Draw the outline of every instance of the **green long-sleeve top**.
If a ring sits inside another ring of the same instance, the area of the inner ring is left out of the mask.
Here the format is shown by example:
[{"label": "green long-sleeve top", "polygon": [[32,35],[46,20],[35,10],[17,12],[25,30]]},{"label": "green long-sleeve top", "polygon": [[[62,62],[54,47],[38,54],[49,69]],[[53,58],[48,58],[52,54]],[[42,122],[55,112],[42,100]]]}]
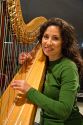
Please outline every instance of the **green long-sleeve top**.
[{"label": "green long-sleeve top", "polygon": [[[67,124],[70,125],[80,125],[79,116],[79,111],[76,104],[76,97],[79,86],[79,78],[78,71],[77,67],[75,63],[69,59],[65,58],[61,58],[55,61],[49,61],[49,63],[47,68],[46,79],[45,78],[44,88],[42,93],[33,88],[30,89],[27,93],[27,98],[33,103],[42,108],[41,116],[41,120],[40,125],[67,125],[66,121],[71,121],[71,119],[75,119],[76,122],[75,124],[74,122]],[[76,120],[77,118],[78,120],[77,122]]]}]

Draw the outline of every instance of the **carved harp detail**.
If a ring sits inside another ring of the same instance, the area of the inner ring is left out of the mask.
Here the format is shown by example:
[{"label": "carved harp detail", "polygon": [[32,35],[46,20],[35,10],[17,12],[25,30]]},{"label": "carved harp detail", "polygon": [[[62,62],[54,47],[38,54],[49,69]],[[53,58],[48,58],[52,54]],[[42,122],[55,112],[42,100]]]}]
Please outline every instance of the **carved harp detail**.
[{"label": "carved harp detail", "polygon": [[20,42],[29,43],[34,41],[38,34],[39,28],[40,27],[42,23],[44,23],[47,19],[41,16],[42,17],[38,17],[34,19],[27,24],[26,25],[23,19],[20,5],[20,0],[8,0],[8,9],[9,13],[12,26],[13,31],[16,36]]},{"label": "carved harp detail", "polygon": [[[37,107],[30,102],[26,100],[25,96],[21,93],[19,91],[13,90],[10,86],[11,82],[14,80],[24,79],[29,83],[31,83],[31,86],[40,91],[41,91],[44,78],[45,70],[45,68],[46,58],[42,51],[41,45],[39,44],[33,49],[32,56],[35,50],[35,58],[32,59],[32,63],[30,64],[28,63],[24,64],[14,77],[5,91],[1,97],[0,102],[0,124],[3,125],[33,125]],[[32,43],[36,38],[38,34],[40,26],[44,23],[47,19],[43,17],[38,17],[34,19],[30,22],[27,24],[24,23],[21,10],[20,4],[20,0],[8,0],[7,2],[8,6],[8,10],[10,17],[10,24],[11,22],[13,32],[16,36],[19,42],[26,43]],[[21,97],[22,98],[17,98],[20,93]]]}]

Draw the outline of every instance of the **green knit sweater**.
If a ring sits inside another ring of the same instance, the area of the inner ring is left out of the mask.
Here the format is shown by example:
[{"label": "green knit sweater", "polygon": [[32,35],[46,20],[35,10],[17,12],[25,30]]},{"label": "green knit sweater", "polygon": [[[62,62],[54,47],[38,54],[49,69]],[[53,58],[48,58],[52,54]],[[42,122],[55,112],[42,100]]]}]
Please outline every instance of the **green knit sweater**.
[{"label": "green knit sweater", "polygon": [[81,125],[81,119],[80,115],[79,110],[76,104],[76,98],[77,92],[79,88],[79,78],[78,71],[77,67],[74,62],[66,58],[61,58],[55,61],[50,61],[48,66],[47,69],[46,77],[43,91],[42,93],[33,88],[30,89],[27,93],[27,98],[33,103],[40,107],[41,107],[42,111],[41,112],[41,116],[40,125]]}]

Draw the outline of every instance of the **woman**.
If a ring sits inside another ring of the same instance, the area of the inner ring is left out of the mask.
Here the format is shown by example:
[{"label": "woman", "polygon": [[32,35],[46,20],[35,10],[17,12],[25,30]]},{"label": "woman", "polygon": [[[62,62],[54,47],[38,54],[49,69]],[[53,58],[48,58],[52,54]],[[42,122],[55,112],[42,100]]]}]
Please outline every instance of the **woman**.
[{"label": "woman", "polygon": [[[40,107],[41,107],[42,110],[41,113],[40,125],[82,125],[82,118],[79,112],[79,110],[76,103],[76,99],[77,93],[79,89],[79,76],[81,75],[83,64],[82,58],[81,58],[74,29],[70,24],[63,20],[59,18],[53,18],[44,23],[40,29],[40,33],[38,37],[38,39],[41,43],[42,45],[42,49],[44,53],[47,57],[47,68],[46,77],[44,85],[43,92],[42,93],[33,88],[23,80],[17,80],[12,83],[11,86],[12,87],[23,92],[26,94],[26,98],[30,100],[33,104],[35,104]],[[19,62],[22,63],[28,58],[26,54],[26,53],[19,57]],[[19,84],[22,83],[24,84]],[[22,57],[23,55],[23,59]]]}]

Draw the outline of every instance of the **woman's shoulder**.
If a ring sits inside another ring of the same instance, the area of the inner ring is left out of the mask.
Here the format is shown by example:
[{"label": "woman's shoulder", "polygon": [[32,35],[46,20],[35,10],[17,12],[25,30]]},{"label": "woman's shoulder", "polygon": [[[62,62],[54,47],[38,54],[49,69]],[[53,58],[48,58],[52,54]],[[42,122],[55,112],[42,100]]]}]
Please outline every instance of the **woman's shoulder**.
[{"label": "woman's shoulder", "polygon": [[62,57],[64,58],[62,58],[57,62],[59,63],[56,63],[52,68],[51,66],[51,71],[56,74],[57,72],[58,75],[62,73],[64,71],[73,71],[78,72],[78,70],[77,66],[75,62],[68,58]]},{"label": "woman's shoulder", "polygon": [[63,67],[76,68],[77,70],[77,67],[75,62],[68,58],[63,58],[61,62],[61,64]]},{"label": "woman's shoulder", "polygon": [[54,66],[52,70],[51,68],[52,74],[53,74],[57,77],[59,78],[63,75],[61,74],[66,75],[68,74],[69,75],[72,74],[70,75],[74,74],[78,75],[78,69],[75,63],[75,62],[70,59],[64,57],[64,58],[61,59],[55,66],[55,68]]}]

